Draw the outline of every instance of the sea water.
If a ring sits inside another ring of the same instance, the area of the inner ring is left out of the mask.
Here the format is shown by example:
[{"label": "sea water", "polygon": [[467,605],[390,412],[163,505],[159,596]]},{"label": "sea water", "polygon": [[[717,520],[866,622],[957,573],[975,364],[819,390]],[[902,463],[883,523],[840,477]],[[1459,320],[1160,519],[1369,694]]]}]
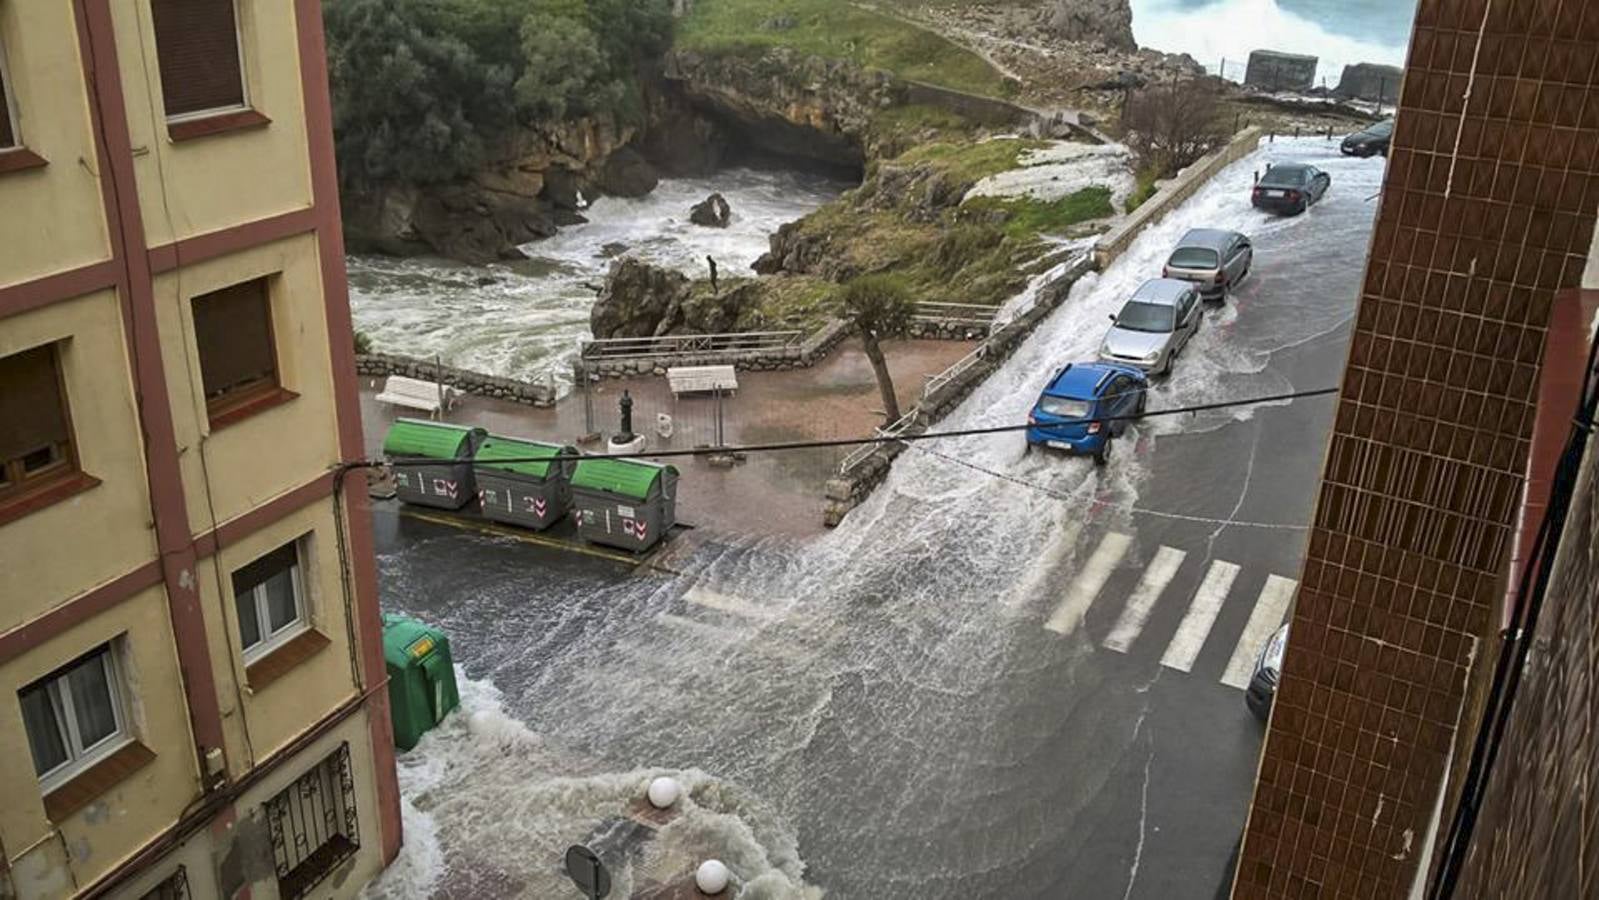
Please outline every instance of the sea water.
[{"label": "sea water", "polygon": [[1335,87],[1345,65],[1364,62],[1403,66],[1417,0],[1131,0],[1134,34],[1138,44],[1166,52],[1187,53],[1215,73],[1223,64],[1226,77],[1242,81],[1249,53],[1257,48],[1318,56],[1317,83]]}]

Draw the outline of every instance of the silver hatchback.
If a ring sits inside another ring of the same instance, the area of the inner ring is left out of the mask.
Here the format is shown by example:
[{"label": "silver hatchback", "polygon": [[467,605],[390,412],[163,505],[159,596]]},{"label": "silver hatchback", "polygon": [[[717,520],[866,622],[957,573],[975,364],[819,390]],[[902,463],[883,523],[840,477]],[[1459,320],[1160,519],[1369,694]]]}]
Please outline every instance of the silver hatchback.
[{"label": "silver hatchback", "polygon": [[1163,268],[1163,276],[1193,282],[1198,288],[1203,299],[1225,301],[1228,291],[1249,273],[1253,255],[1252,246],[1247,236],[1234,231],[1200,228],[1189,230],[1174,248]]},{"label": "silver hatchback", "polygon": [[1150,279],[1141,285],[1124,306],[1120,314],[1111,316],[1113,324],[1105,336],[1099,354],[1102,361],[1134,366],[1153,374],[1168,374],[1174,358],[1198,330],[1203,317],[1202,305],[1195,285],[1174,278]]}]

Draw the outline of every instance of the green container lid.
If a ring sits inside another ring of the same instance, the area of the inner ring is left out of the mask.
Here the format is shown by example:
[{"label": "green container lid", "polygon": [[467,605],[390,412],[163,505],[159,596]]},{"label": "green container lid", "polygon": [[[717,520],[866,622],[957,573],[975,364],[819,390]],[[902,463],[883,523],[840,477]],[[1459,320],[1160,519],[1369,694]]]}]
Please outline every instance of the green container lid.
[{"label": "green container lid", "polygon": [[[479,446],[474,458],[475,464],[481,467],[528,475],[543,478],[548,476],[550,464],[548,460],[571,450],[560,446],[533,441],[492,436]],[[539,460],[531,462],[525,461],[531,458]],[[519,460],[509,463],[505,460]]]},{"label": "green container lid", "polygon": [[440,642],[442,634],[418,621],[405,617],[385,614],[383,618],[383,635],[385,663],[403,669],[427,657]]},{"label": "green container lid", "polygon": [[462,447],[476,429],[465,426],[408,418],[400,418],[395,421],[386,436],[383,448],[385,454],[392,457],[427,458],[453,460],[463,456]]},{"label": "green container lid", "polygon": [[676,469],[670,466],[638,460],[596,459],[585,459],[578,463],[572,481],[574,487],[607,492],[640,500],[646,499],[651,489],[663,472],[669,471],[676,475]]}]

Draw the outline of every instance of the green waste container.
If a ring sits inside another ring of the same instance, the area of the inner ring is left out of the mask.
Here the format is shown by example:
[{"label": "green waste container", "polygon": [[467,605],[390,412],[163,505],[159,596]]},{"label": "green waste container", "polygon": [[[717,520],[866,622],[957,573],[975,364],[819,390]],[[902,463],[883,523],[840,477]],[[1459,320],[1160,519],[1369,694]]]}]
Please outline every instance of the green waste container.
[{"label": "green waste container", "polygon": [[391,460],[434,461],[428,464],[395,466],[396,490],[401,502],[447,509],[459,509],[477,496],[471,459],[487,435],[484,429],[409,418],[398,418],[385,437],[383,451]]},{"label": "green waste container", "polygon": [[675,503],[679,471],[674,467],[645,461],[597,458],[580,460],[572,477],[572,512],[580,537],[588,542],[612,546],[636,552],[648,550],[664,537],[675,522]]},{"label": "green waste container", "polygon": [[448,639],[442,632],[410,618],[386,614],[383,618],[384,651],[395,744],[401,751],[413,749],[423,735],[460,704]]},{"label": "green waste container", "polygon": [[571,500],[571,480],[578,453],[576,448],[496,435],[491,435],[478,449],[474,459],[474,472],[483,516],[489,520],[541,530],[548,528],[566,516]]}]

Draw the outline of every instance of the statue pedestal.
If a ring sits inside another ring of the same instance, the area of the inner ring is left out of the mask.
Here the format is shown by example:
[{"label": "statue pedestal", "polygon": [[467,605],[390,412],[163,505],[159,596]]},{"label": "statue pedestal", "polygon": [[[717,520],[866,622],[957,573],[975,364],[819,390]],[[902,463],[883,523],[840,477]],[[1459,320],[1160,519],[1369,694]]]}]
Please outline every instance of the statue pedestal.
[{"label": "statue pedestal", "polygon": [[607,440],[607,452],[611,454],[639,454],[646,451],[646,438],[640,434],[634,434],[631,441],[621,443],[615,435]]}]

